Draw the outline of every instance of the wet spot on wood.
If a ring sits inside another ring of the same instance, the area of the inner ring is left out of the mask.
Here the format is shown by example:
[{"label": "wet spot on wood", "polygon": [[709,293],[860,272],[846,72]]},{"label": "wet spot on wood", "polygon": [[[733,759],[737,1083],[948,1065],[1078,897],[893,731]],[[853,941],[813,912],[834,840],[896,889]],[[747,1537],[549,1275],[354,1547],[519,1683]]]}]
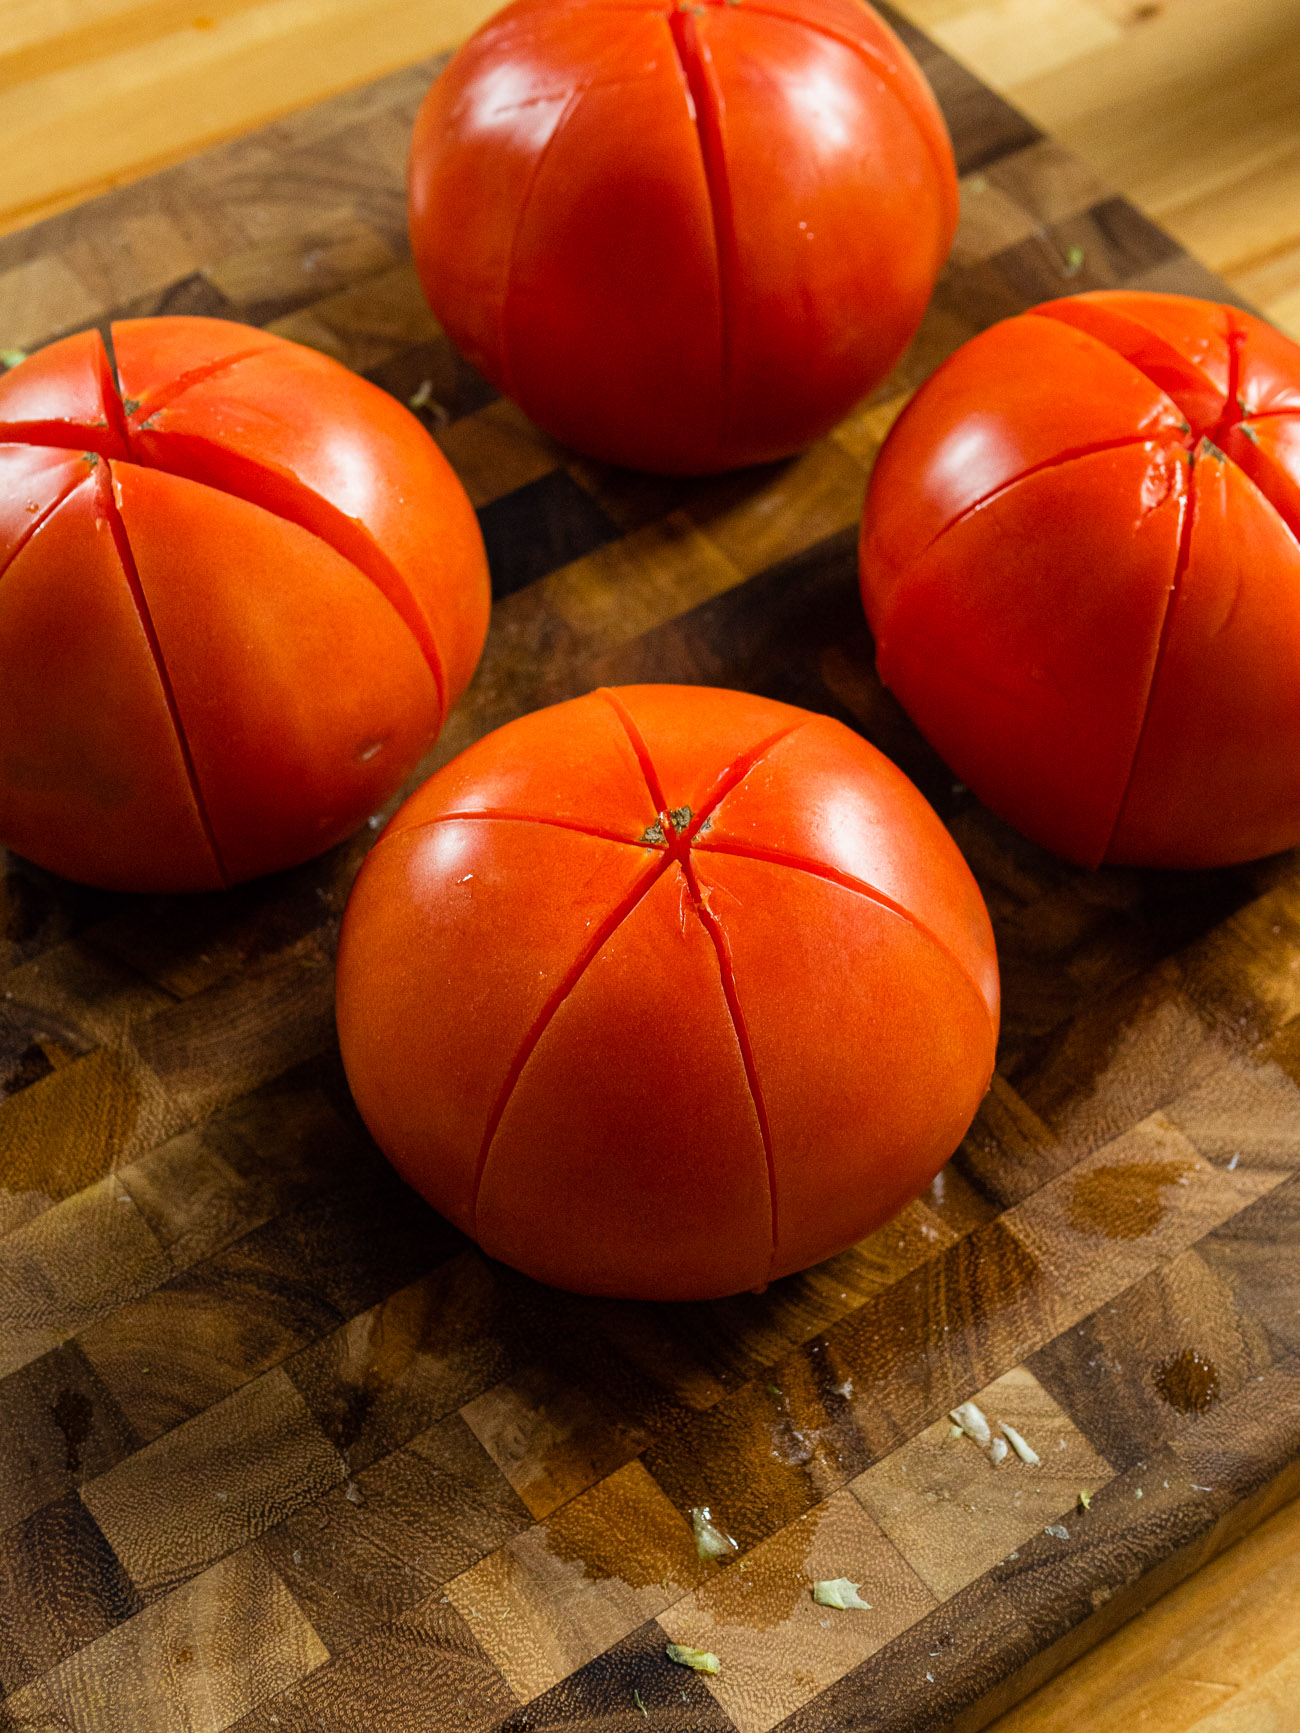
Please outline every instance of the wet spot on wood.
[{"label": "wet spot on wood", "polygon": [[89,1398],[80,1392],[65,1388],[60,1391],[52,1407],[52,1415],[66,1441],[65,1464],[68,1473],[76,1473],[82,1466],[81,1448],[90,1435],[93,1419],[93,1406]]},{"label": "wet spot on wood", "polygon": [[1218,1401],[1221,1392],[1217,1367],[1196,1348],[1188,1348],[1170,1357],[1157,1367],[1154,1374],[1155,1388],[1165,1402],[1181,1414],[1202,1415]]},{"label": "wet spot on wood", "polygon": [[1166,1213],[1162,1193],[1166,1187],[1186,1183],[1186,1176],[1193,1171],[1191,1164],[1180,1160],[1118,1164],[1099,1168],[1081,1176],[1074,1184],[1069,1207],[1071,1223],[1078,1231],[1114,1239],[1138,1239],[1154,1231]]}]

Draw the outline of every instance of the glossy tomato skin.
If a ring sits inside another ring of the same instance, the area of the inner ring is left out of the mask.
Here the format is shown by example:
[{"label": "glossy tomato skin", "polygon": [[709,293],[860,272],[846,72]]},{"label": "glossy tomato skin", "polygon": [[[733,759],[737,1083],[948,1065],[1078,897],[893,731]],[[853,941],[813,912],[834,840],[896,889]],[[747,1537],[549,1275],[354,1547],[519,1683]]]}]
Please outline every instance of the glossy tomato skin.
[{"label": "glossy tomato skin", "polygon": [[666,473],[704,473],[783,457],[823,433],[890,370],[918,325],[956,227],[957,189],[951,146],[928,85],[900,42],[861,0],[710,0],[698,6],[605,4],[597,0],[517,0],[472,37],[431,89],[416,123],[408,179],[413,256],[435,313],[468,359],[553,435],[600,459]]},{"label": "glossy tomato skin", "polygon": [[117,380],[98,332],[81,333],[39,352],[0,379],[0,841],[48,868],[105,888],[160,891],[209,889],[297,863],[340,841],[395,792],[434,739],[481,653],[489,603],[485,556],[473,510],[445,460],[414,417],[385,394],[327,358],[264,332],[224,321],[158,317],[114,326]]},{"label": "glossy tomato skin", "polygon": [[741,693],[649,685],[606,690],[524,717],[486,737],[439,772],[401,808],[363,866],[345,916],[339,952],[337,1014],[343,1057],[355,1099],[375,1138],[409,1182],[488,1252],[537,1278],[578,1292],[695,1300],[755,1287],[839,1251],[887,1219],[926,1186],[964,1132],[991,1078],[998,1019],[998,974],[986,909],[966,865],[934,813],[895,766],[837,721]]},{"label": "glossy tomato skin", "polygon": [[882,678],[954,770],[988,805],[1033,838],[1076,862],[1198,867],[1242,861],[1300,844],[1300,348],[1246,312],[1186,297],[1114,290],[1052,302],[980,334],[948,360],[909,403],[880,453],[868,495],[861,544],[862,588]]}]

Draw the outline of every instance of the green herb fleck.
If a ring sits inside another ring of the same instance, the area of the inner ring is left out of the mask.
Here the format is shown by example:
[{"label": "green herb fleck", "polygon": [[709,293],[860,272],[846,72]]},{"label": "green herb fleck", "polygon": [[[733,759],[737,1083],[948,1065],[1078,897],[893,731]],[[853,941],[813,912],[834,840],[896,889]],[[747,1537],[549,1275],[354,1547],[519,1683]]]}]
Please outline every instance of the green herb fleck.
[{"label": "green herb fleck", "polygon": [[669,1659],[675,1663],[690,1668],[695,1671],[712,1675],[720,1674],[720,1663],[717,1654],[670,1642],[666,1647],[666,1653]]},{"label": "green herb fleck", "polygon": [[1078,1499],[1079,1506],[1085,1511],[1090,1509],[1092,1501],[1092,1494],[1086,1490],[1081,1490]]},{"label": "green herb fleck", "polygon": [[648,1712],[641,1698],[639,1691],[634,1689],[632,1694],[635,1706],[639,1709],[643,1716],[648,1719]]},{"label": "green herb fleck", "polygon": [[1071,246],[1066,250],[1064,268],[1064,274],[1071,276],[1077,275],[1084,265],[1085,259],[1084,250],[1076,244]]},{"label": "green herb fleck", "polygon": [[140,407],[140,400],[134,399],[126,399],[123,403],[124,414],[129,417],[135,414]]},{"label": "green herb fleck", "polygon": [[27,352],[16,348],[0,349],[0,362],[6,370],[12,369],[28,358]]},{"label": "green herb fleck", "polygon": [[100,460],[98,454],[90,451],[82,453],[82,460],[92,470],[97,467]]},{"label": "green herb fleck", "polygon": [[433,383],[431,379],[424,379],[408,400],[408,406],[417,413],[424,412],[439,426],[444,426],[451,421],[450,412],[433,396]]}]

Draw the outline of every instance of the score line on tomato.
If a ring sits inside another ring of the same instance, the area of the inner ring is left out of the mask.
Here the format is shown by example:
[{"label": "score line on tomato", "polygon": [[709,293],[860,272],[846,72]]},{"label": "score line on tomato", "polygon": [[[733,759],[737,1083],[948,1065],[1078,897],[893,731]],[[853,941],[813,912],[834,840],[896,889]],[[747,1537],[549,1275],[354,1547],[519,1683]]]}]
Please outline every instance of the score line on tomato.
[{"label": "score line on tomato", "polygon": [[1300,844],[1300,347],[1249,313],[1184,296],[1103,290],[1047,303],[976,336],[943,364],[908,403],[879,455],[868,494],[861,543],[862,589],[882,679],[958,776],[991,808],[1036,841],[1077,862],[1199,868],[1243,861]]},{"label": "score line on tomato", "polygon": [[362,867],[343,921],[336,1007],[344,1063],[357,1104],[376,1140],[408,1182],[489,1253],[539,1279],[577,1291],[657,1299],[700,1299],[753,1288],[845,1249],[917,1196],[955,1149],[991,1080],[1000,1000],[992,934],[982,897],[954,842],[916,788],[875,749],[836,720],[742,693],[690,687],[646,686],[605,690],[521,718],[481,740],[440,771],[401,808]]},{"label": "score line on tomato", "polygon": [[116,374],[98,330],[63,339],[25,360],[0,382],[0,841],[44,867],[105,888],[156,892],[215,888],[295,864],[337,843],[394,794],[438,734],[482,652],[490,601],[485,554],[472,506],[443,455],[410,412],[330,358],[260,330],[221,320],[163,316],[113,325]]},{"label": "score line on tomato", "polygon": [[472,36],[433,85],[417,118],[409,165],[409,217],[414,258],[433,311],[466,358],[552,435],[595,458],[662,473],[706,473],[785,457],[824,433],[891,369],[918,326],[955,231],[959,201],[953,155],[941,115],[923,75],[899,40],[862,0],[707,0],[690,5],[651,0],[517,0]]}]

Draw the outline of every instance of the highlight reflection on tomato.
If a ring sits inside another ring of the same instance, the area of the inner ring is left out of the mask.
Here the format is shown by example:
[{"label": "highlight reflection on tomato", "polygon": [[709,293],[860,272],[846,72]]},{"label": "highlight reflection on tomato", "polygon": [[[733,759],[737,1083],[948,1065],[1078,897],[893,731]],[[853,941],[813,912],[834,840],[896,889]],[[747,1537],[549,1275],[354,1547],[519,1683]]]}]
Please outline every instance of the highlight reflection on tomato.
[{"label": "highlight reflection on tomato", "polygon": [[516,0],[467,42],[432,88],[417,119],[410,161],[410,224],[414,257],[435,314],[468,359],[552,434],[596,458],[667,473],[708,472],[785,456],[824,432],[890,369],[918,325],[955,230],[958,201],[954,161],[942,118],[922,75],[895,35],[859,0]]},{"label": "highlight reflection on tomato", "polygon": [[489,603],[486,564],[475,515],[448,464],[414,417],[386,394],[328,358],[257,329],[217,320],[178,317],[126,321],[113,326],[117,379],[97,330],[62,339],[0,379],[0,842],[66,876],[118,890],[192,890],[217,887],[301,861],[341,840],[392,795],[434,739],[481,653]]},{"label": "highlight reflection on tomato", "polygon": [[998,1016],[998,973],[987,913],[975,882],[947,832],[911,782],[871,746],[834,720],[741,693],[669,685],[609,689],[518,719],[459,755],[402,807],[364,864],[345,916],[339,953],[337,1014],[343,1057],[356,1102],[376,1139],[408,1181],[488,1252],[537,1278],[578,1291],[662,1299],[704,1298],[751,1288],[835,1253],[879,1225],[926,1186],[962,1136],[991,1078]]},{"label": "highlight reflection on tomato", "polygon": [[1116,290],[1051,302],[984,332],[950,358],[908,404],[881,452],[869,493],[862,537],[862,585],[883,679],[954,770],[988,805],[1033,838],[1075,861],[1199,867],[1245,860],[1300,843],[1300,348],[1263,322],[1239,310],[1185,297]]}]

